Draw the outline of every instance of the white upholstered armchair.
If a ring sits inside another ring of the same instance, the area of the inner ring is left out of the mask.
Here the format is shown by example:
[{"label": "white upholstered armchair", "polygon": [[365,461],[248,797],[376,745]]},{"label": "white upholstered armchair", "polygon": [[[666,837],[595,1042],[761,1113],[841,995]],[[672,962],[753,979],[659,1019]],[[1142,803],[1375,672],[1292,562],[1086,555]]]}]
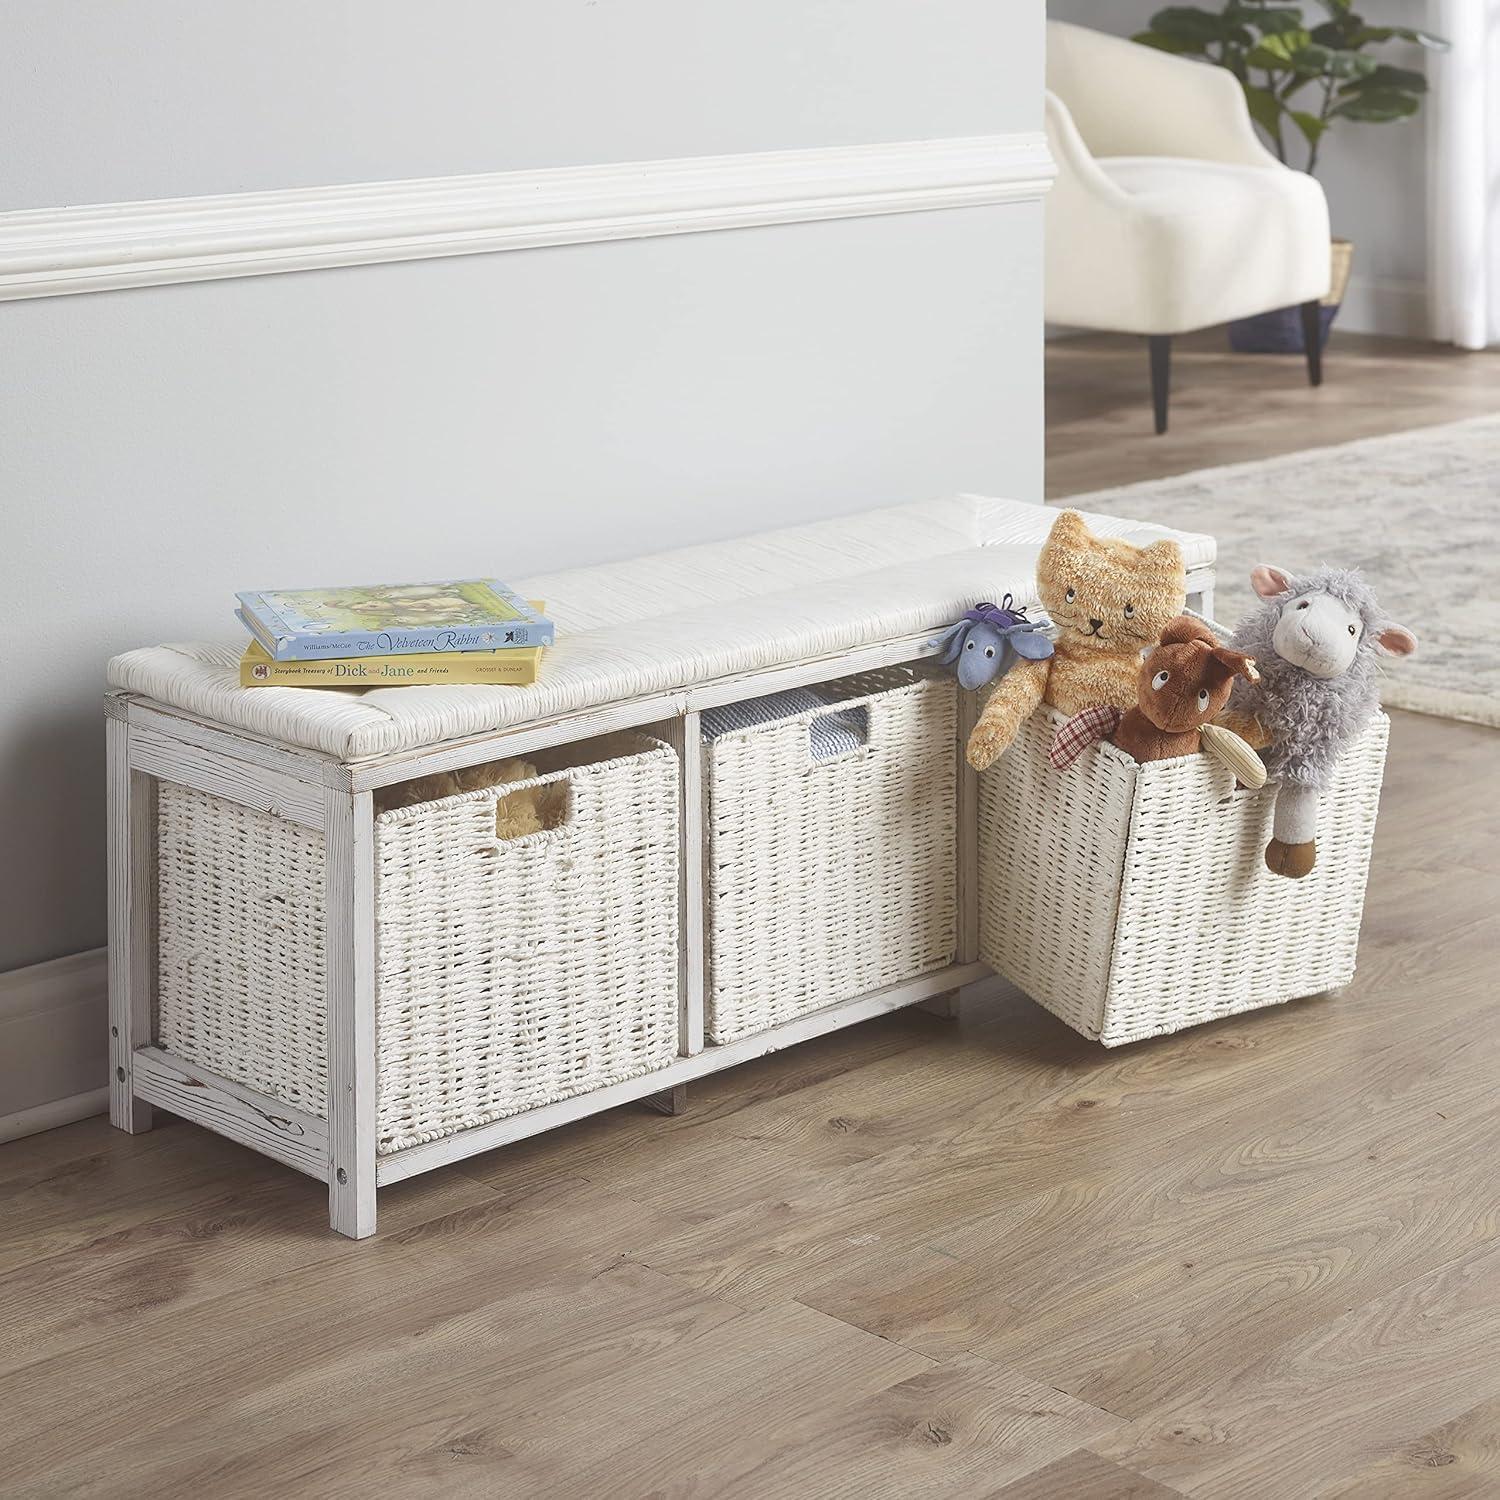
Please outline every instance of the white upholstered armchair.
[{"label": "white upholstered armchair", "polygon": [[1238,82],[1227,71],[1073,25],[1048,23],[1046,127],[1058,174],[1046,206],[1046,318],[1051,323],[1148,337],[1156,431],[1166,430],[1171,336],[1281,307],[1302,306],[1309,381],[1322,381],[1318,304],[1331,282],[1327,201],[1315,179],[1282,165],[1258,140]]}]

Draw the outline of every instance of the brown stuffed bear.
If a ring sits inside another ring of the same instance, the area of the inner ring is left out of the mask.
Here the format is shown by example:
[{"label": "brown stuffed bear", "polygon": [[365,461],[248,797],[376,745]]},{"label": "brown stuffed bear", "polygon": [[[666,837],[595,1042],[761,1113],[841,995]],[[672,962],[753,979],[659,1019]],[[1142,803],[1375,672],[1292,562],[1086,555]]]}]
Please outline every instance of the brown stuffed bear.
[{"label": "brown stuffed bear", "polygon": [[1141,763],[1195,754],[1201,747],[1201,731],[1225,706],[1237,676],[1255,683],[1259,678],[1252,658],[1220,644],[1213,632],[1200,620],[1181,614],[1164,627],[1158,644],[1146,653],[1139,670],[1137,704],[1125,711],[1112,737],[1115,744]]},{"label": "brown stuffed bear", "polygon": [[1222,646],[1209,628],[1193,616],[1181,615],[1167,623],[1157,644],[1146,653],[1137,673],[1137,704],[1123,711],[1110,704],[1091,705],[1072,716],[1056,732],[1048,756],[1054,768],[1065,771],[1089,748],[1105,737],[1140,763],[1193,756],[1200,748],[1229,769],[1244,786],[1258,790],[1266,781],[1265,765],[1250,745],[1230,730],[1208,722],[1225,705],[1236,677],[1259,681],[1253,658]]}]

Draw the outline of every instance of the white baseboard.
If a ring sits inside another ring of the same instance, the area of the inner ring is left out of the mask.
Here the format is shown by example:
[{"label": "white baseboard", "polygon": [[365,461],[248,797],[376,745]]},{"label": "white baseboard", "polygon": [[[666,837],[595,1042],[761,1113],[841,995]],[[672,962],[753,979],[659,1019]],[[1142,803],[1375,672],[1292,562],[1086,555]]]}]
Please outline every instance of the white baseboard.
[{"label": "white baseboard", "polygon": [[1431,338],[1427,288],[1424,282],[1412,279],[1363,276],[1355,274],[1350,279],[1335,327],[1350,332],[1379,334],[1396,337]]},{"label": "white baseboard", "polygon": [[0,974],[0,1142],[44,1130],[108,1108],[107,985],[106,950],[102,948]]},{"label": "white baseboard", "polygon": [[1048,189],[1055,171],[1042,132],[634,162],[0,213],[0,300],[559,245],[1035,200]]},{"label": "white baseboard", "polygon": [[110,1100],[108,1086],[53,1101],[36,1107],[0,1117],[0,1144],[63,1126],[87,1118],[108,1113]]}]

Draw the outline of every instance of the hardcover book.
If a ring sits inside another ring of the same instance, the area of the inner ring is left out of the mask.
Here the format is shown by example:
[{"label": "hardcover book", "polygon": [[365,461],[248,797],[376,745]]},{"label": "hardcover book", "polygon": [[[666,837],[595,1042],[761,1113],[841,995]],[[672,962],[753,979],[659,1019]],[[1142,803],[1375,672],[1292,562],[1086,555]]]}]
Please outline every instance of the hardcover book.
[{"label": "hardcover book", "polygon": [[481,652],[552,645],[554,627],[537,610],[495,579],[476,579],[423,584],[380,585],[238,593],[240,618],[274,661],[390,656],[416,653]]},{"label": "hardcover book", "polygon": [[365,688],[427,684],[529,686],[537,680],[541,647],[430,653],[410,653],[388,656],[276,661],[257,640],[251,640],[240,661],[241,687],[342,687]]}]

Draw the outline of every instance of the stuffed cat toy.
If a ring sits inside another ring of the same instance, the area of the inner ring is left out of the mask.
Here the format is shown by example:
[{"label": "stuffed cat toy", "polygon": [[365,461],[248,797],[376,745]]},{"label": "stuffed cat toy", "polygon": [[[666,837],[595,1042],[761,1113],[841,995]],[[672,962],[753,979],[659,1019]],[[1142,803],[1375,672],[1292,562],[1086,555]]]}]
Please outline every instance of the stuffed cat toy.
[{"label": "stuffed cat toy", "polygon": [[1134,705],[1141,650],[1153,644],[1185,604],[1185,565],[1178,543],[1165,539],[1141,548],[1120,539],[1095,537],[1078,511],[1061,511],[1038,558],[1037,579],[1042,603],[1057,630],[1053,656],[1042,660],[1017,660],[990,696],[968,741],[967,758],[973,769],[984,771],[1011,745],[1020,726],[1042,702],[1070,715],[1101,703],[1123,710]]}]

